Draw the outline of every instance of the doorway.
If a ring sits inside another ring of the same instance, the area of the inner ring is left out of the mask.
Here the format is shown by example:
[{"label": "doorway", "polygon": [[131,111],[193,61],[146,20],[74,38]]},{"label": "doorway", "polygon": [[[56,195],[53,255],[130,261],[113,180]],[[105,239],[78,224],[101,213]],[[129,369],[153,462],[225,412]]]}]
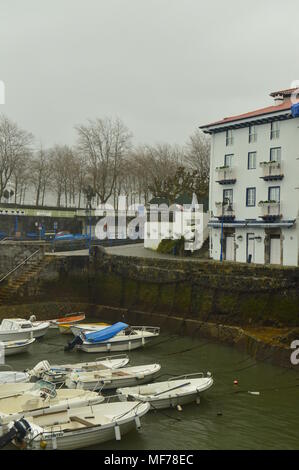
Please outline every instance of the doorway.
[{"label": "doorway", "polygon": [[247,240],[246,261],[249,263],[254,263],[255,261],[255,234],[253,233],[248,233],[247,236]]},{"label": "doorway", "polygon": [[270,264],[281,264],[281,249],[280,236],[278,235],[272,235],[270,238]]}]

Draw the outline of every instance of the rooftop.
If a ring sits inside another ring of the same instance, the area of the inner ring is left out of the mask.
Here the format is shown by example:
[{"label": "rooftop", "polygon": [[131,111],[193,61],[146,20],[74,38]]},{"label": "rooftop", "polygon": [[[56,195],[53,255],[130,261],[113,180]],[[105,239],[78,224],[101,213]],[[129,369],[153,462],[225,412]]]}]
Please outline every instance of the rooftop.
[{"label": "rooftop", "polygon": [[232,122],[265,115],[290,110],[292,105],[291,96],[297,89],[292,87],[291,89],[281,90],[271,93],[270,96],[275,98],[282,97],[281,102],[277,102],[273,105],[266,107],[257,109],[246,113],[228,117],[226,117],[221,120],[216,121],[206,125],[200,126],[202,129],[225,124]]}]

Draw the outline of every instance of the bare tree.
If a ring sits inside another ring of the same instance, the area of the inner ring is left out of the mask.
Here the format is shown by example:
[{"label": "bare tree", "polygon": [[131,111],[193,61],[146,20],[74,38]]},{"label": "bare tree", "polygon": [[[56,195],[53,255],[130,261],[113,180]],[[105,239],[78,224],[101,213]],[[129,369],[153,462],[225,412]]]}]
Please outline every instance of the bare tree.
[{"label": "bare tree", "polygon": [[116,184],[116,180],[121,168],[122,162],[130,147],[131,143],[131,134],[123,122],[119,118],[114,120],[109,118],[99,119],[93,120],[89,120],[87,125],[81,125],[76,127],[78,134],[78,149],[80,153],[86,157],[93,182],[93,187],[101,203],[106,203],[113,193]]},{"label": "bare tree", "polygon": [[184,160],[187,166],[192,170],[196,171],[198,175],[199,180],[198,185],[201,189],[201,194],[208,194],[209,184],[210,162],[210,139],[203,134],[200,130],[196,130],[190,137],[186,147],[185,156]]},{"label": "bare tree", "polygon": [[34,189],[35,193],[35,203],[38,207],[38,205],[44,205],[45,200],[46,192],[50,187],[51,168],[50,164],[49,155],[49,151],[44,149],[41,145],[39,150],[35,153],[31,161],[30,169],[31,173],[30,182]]},{"label": "bare tree", "polygon": [[30,154],[30,148],[33,138],[32,134],[18,127],[18,125],[7,118],[3,114],[0,118],[0,201],[3,196],[3,194],[14,172],[16,174],[18,165],[21,164],[21,160]]}]

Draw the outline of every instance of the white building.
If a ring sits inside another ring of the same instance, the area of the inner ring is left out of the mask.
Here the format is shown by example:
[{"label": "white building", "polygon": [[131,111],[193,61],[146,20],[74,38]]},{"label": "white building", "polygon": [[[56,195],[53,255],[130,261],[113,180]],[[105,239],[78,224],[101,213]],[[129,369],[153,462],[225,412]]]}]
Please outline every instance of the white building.
[{"label": "white building", "polygon": [[299,237],[298,211],[299,207],[299,131],[298,104],[293,104],[292,95],[293,89],[270,93],[275,103],[271,106],[244,114],[227,118],[201,127],[204,132],[212,135],[209,206],[210,210],[210,256],[216,260],[224,259],[232,261],[268,264],[298,265]]}]

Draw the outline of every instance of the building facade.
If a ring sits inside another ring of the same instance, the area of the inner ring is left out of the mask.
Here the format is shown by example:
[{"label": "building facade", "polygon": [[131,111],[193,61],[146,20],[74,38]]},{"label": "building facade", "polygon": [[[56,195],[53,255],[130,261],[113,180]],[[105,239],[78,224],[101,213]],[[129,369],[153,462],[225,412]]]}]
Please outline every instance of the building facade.
[{"label": "building facade", "polygon": [[210,254],[213,259],[266,264],[279,264],[289,266],[298,266],[299,238],[298,211],[299,207],[299,129],[298,104],[294,104],[293,98],[295,90],[290,89],[271,93],[274,105],[241,115],[227,118],[200,128],[211,135],[210,206]]}]

